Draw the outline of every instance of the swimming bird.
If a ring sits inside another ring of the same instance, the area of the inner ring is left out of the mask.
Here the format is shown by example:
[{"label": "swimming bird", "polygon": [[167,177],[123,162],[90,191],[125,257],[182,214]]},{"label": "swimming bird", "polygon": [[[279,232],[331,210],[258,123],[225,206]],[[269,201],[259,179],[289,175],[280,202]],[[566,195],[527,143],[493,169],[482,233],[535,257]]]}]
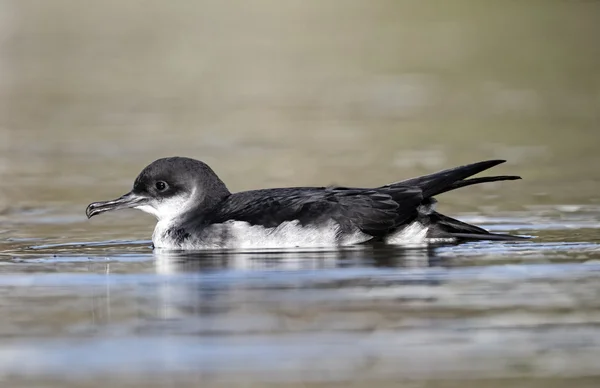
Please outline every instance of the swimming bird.
[{"label": "swimming bird", "polygon": [[136,179],[130,192],[114,200],[90,203],[85,212],[88,218],[109,211],[128,208],[136,208],[155,216],[158,220],[152,238],[154,248],[189,250],[217,248],[274,248],[342,246],[375,242],[403,245],[418,245],[432,243],[451,243],[472,240],[511,240],[519,237],[493,233],[479,227],[456,220],[435,211],[436,196],[449,191],[480,183],[521,179],[517,176],[470,177],[506,161],[490,160],[466,165],[374,188],[332,187],[296,187],[263,189],[231,193],[223,182],[207,164],[194,159],[183,157],[169,157],[156,160],[142,170]]}]

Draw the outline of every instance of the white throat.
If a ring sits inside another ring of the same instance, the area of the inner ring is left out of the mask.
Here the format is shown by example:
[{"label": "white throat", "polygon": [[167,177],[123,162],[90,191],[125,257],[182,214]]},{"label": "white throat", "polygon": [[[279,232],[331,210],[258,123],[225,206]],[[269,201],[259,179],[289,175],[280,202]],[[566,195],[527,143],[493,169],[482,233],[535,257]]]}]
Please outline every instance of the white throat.
[{"label": "white throat", "polygon": [[156,217],[159,223],[170,223],[190,210],[193,206],[195,202],[193,193],[189,195],[181,195],[170,198],[160,200],[152,200],[147,204],[135,207],[136,208]]}]

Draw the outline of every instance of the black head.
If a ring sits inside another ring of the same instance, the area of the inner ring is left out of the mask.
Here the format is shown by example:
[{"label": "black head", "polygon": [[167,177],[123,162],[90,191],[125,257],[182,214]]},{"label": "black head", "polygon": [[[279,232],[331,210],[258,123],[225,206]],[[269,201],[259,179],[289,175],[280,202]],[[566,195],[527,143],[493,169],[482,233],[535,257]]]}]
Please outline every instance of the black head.
[{"label": "black head", "polygon": [[142,171],[135,180],[132,191],[115,200],[91,203],[86,210],[88,218],[107,211],[129,208],[137,208],[156,216],[159,220],[176,217],[187,211],[192,207],[211,207],[230,194],[226,187],[209,166],[200,161],[183,157],[170,157],[156,160],[146,167]]}]

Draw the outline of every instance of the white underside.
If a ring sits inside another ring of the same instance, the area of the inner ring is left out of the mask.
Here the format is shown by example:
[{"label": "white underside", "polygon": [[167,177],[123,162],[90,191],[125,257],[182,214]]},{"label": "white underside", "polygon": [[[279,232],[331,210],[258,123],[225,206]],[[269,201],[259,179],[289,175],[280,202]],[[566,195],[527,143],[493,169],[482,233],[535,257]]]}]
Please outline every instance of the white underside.
[{"label": "white underside", "polygon": [[[188,238],[179,244],[171,238],[165,237],[165,231],[169,229],[170,225],[164,222],[157,223],[153,236],[153,245],[158,248],[191,250],[204,249],[245,249],[268,248],[285,248],[347,246],[364,242],[370,240],[372,237],[358,230],[339,236],[339,226],[332,221],[325,225],[317,226],[303,226],[297,221],[285,222],[274,228],[268,228],[239,221],[229,221],[224,223],[211,225],[204,231],[205,238]],[[224,241],[218,238],[220,236],[228,236]]]},{"label": "white underside", "polygon": [[395,233],[385,238],[385,242],[389,244],[411,246],[416,246],[427,245],[427,238],[426,238],[429,228],[425,226],[418,222],[414,222]]},{"label": "white underside", "polygon": [[387,244],[404,246],[409,247],[417,247],[426,246],[430,244],[446,242],[453,242],[455,239],[451,237],[445,238],[428,238],[429,227],[417,221],[415,221],[397,232],[386,237],[384,240]]},{"label": "white underside", "polygon": [[[339,236],[339,226],[333,221],[325,225],[319,226],[303,226],[297,221],[285,222],[274,228],[266,228],[239,221],[230,221],[220,224],[210,225],[200,236],[192,236],[179,243],[164,234],[170,227],[169,223],[161,221],[156,226],[153,236],[153,243],[156,248],[186,250],[217,249],[252,249],[287,248],[307,248],[330,247],[354,245],[368,241],[373,237],[358,230]],[[385,238],[384,243],[409,247],[417,247],[426,246],[431,243],[448,242],[454,241],[450,238],[440,239],[427,238],[428,227],[418,222],[414,222],[396,233]],[[228,236],[223,241],[219,236]]]}]

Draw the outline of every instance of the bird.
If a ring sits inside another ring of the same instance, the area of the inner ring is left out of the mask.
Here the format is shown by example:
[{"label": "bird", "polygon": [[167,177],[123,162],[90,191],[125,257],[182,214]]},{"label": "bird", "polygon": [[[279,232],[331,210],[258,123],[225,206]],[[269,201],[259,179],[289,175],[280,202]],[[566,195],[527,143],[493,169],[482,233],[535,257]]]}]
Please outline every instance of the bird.
[{"label": "bird", "polygon": [[484,240],[508,241],[523,238],[519,236],[495,233],[441,214],[435,210],[437,195],[476,184],[521,179],[520,176],[507,175],[470,178],[474,175],[505,162],[505,160],[488,160],[465,165],[373,188],[364,188],[336,186],[269,188],[231,193],[224,183],[206,163],[191,158],[175,156],[158,159],[144,168],[136,178],[131,191],[117,199],[90,203],[86,209],[87,218],[106,212],[133,207],[155,216],[157,221],[152,237],[153,248],[172,250],[335,247],[369,244],[384,244],[409,246]]}]

